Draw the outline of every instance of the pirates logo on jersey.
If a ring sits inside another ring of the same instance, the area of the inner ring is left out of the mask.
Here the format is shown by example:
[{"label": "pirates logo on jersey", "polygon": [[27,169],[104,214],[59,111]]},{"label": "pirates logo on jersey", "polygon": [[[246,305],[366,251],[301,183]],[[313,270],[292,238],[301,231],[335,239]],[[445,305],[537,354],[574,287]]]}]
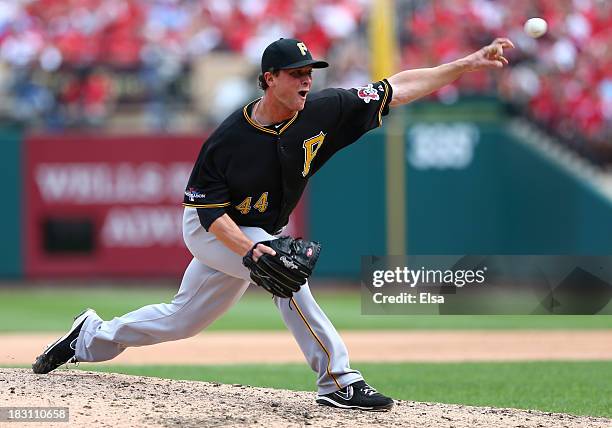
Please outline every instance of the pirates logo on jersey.
[{"label": "pirates logo on jersey", "polygon": [[365,103],[369,103],[371,100],[378,101],[380,98],[378,92],[373,86],[372,84],[368,84],[367,86],[361,87],[356,88],[358,97],[362,99],[363,99]]},{"label": "pirates logo on jersey", "polygon": [[305,151],[304,164],[302,175],[304,177],[306,177],[310,171],[311,163],[320,148],[323,144],[326,134],[321,131],[319,134],[304,141],[303,143],[303,147]]}]

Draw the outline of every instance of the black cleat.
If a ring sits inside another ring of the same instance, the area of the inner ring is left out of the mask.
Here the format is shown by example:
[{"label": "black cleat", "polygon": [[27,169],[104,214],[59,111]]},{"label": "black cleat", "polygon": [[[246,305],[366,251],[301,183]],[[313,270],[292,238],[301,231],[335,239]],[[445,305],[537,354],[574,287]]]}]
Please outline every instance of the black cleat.
[{"label": "black cleat", "polygon": [[74,318],[73,324],[70,330],[56,341],[48,346],[42,354],[38,356],[32,366],[33,372],[39,374],[45,374],[50,372],[62,365],[71,362],[76,362],[75,353],[76,341],[86,318],[96,312],[92,309],[86,309]]},{"label": "black cleat", "polygon": [[324,395],[318,395],[316,401],[318,404],[345,409],[355,409],[371,411],[388,411],[393,407],[394,403],[393,399],[385,396],[378,392],[373,388],[368,385],[365,381],[361,380],[350,385],[338,391]]}]

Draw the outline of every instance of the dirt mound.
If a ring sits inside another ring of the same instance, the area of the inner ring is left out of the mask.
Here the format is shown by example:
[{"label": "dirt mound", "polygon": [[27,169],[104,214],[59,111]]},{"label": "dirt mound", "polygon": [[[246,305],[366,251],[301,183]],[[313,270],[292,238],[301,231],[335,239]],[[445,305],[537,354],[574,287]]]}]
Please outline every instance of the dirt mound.
[{"label": "dirt mound", "polygon": [[[73,370],[59,370],[48,375],[36,375],[25,369],[0,369],[0,400],[3,406],[22,406],[69,407],[70,426],[120,427],[124,426],[171,427],[228,427],[232,426],[275,427],[296,427],[300,426],[333,427],[349,424],[358,427],[492,427],[610,427],[612,420],[552,413],[403,401],[399,401],[393,411],[384,413],[345,411],[318,406],[314,401],[314,392],[300,392],[192,381],[180,381]],[[48,422],[39,425],[49,427]]]}]

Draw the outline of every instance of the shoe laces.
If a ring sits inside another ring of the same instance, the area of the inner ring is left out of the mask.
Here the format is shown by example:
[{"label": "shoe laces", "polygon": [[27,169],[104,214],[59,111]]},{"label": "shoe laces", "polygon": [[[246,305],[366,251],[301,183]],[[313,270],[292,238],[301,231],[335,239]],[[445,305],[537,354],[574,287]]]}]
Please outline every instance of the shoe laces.
[{"label": "shoe laces", "polygon": [[373,388],[367,384],[365,384],[361,389],[361,391],[364,395],[369,396],[376,394],[377,394],[377,390]]}]

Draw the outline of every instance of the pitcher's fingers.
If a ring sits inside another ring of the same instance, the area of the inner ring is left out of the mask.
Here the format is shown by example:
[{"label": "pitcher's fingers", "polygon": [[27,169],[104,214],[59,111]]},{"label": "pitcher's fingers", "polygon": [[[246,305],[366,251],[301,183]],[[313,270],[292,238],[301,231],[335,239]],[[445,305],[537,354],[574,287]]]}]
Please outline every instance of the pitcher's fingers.
[{"label": "pitcher's fingers", "polygon": [[262,244],[258,244],[256,248],[255,247],[255,251],[259,251],[262,254],[266,253],[267,254],[274,256],[276,255],[276,252],[271,248],[267,246]]},{"label": "pitcher's fingers", "polygon": [[502,47],[507,48],[514,48],[514,44],[513,43],[510,39],[506,38],[497,38],[495,41],[495,43],[499,43]]}]

